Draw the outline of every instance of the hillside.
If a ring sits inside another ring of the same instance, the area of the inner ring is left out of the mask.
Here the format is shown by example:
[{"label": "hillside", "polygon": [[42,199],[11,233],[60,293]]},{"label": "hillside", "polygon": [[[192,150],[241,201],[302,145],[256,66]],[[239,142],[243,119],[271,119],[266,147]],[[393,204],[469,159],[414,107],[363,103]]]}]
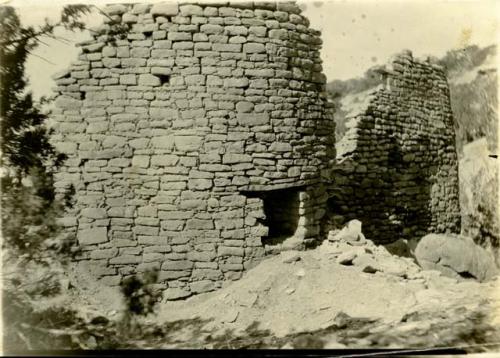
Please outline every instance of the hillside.
[{"label": "hillside", "polygon": [[[497,143],[497,108],[498,104],[497,91],[497,72],[495,64],[496,54],[496,45],[483,48],[472,46],[458,50],[451,50],[442,59],[435,59],[436,62],[444,67],[449,81],[452,110],[454,115],[457,138],[457,145],[460,155],[464,145],[482,137],[487,137],[488,147],[491,152],[496,153]],[[337,127],[336,131],[337,141],[342,137],[345,131],[345,120],[347,115],[354,110],[357,105],[362,102],[367,93],[380,83],[380,77],[376,72],[377,66],[367,70],[363,77],[343,81],[337,80],[332,81],[327,84],[327,91],[336,105],[335,119]]]}]

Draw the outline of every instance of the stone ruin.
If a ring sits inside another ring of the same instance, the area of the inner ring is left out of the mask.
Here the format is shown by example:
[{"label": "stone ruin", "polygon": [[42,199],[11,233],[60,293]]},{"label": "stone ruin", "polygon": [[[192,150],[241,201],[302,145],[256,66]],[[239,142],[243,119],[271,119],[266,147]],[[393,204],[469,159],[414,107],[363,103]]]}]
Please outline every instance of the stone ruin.
[{"label": "stone ruin", "polygon": [[326,78],[322,73],[320,32],[309,28],[309,23],[294,2],[235,2],[184,4],[171,3],[111,5],[106,8],[109,19],[130,25],[126,39],[110,41],[107,35],[95,35],[91,41],[81,44],[81,53],[70,69],[55,76],[58,96],[53,116],[55,133],[52,139],[57,148],[69,157],[56,175],[56,186],[61,194],[73,185],[77,202],[60,221],[69,233],[75,233],[80,251],[75,259],[78,266],[89,271],[107,285],[118,285],[124,277],[158,268],[158,289],[163,289],[166,299],[176,299],[219,288],[224,280],[236,280],[266,255],[288,249],[302,249],[321,240],[323,231],[338,227],[351,217],[362,219],[366,237],[380,243],[429,232],[459,231],[457,167],[452,120],[445,76],[440,68],[413,60],[407,53],[385,72],[386,86],[376,92],[367,109],[352,119],[352,128],[339,145],[340,164],[336,165],[335,126],[325,91]]},{"label": "stone ruin", "polygon": [[455,133],[447,80],[440,66],[424,61],[414,59],[410,51],[404,51],[392,59],[389,64],[378,69],[381,84],[366,97],[363,105],[348,116],[346,135],[337,144],[337,164],[331,175],[332,184],[329,188],[328,210],[326,227],[337,227],[354,218],[363,222],[363,231],[367,237],[375,238],[377,243],[390,243],[400,238],[405,239],[420,238],[429,233],[460,233],[460,217],[457,152],[455,146]]}]

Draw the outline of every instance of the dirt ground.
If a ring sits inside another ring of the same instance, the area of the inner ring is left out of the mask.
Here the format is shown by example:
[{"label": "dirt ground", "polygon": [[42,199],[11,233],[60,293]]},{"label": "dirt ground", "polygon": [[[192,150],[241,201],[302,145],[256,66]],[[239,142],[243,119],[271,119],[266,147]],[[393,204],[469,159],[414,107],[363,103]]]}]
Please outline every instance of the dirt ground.
[{"label": "dirt ground", "polygon": [[12,337],[17,339],[10,349],[16,350],[26,341],[26,349],[101,349],[243,348],[372,348],[423,349],[447,347],[462,347],[469,352],[500,352],[500,281],[498,277],[488,282],[480,283],[472,279],[459,280],[444,277],[437,271],[424,271],[410,258],[392,255],[383,247],[367,242],[353,246],[344,242],[331,242],[327,240],[317,248],[305,251],[288,251],[266,258],[238,281],[226,282],[221,289],[184,300],[158,302],[154,313],[124,322],[125,300],[119,289],[100,286],[88,275],[79,270],[72,272],[63,284],[67,286],[62,294],[10,310]]},{"label": "dirt ground", "polygon": [[[487,283],[479,283],[473,280],[458,280],[444,277],[438,271],[423,271],[409,258],[392,256],[382,247],[370,246],[371,258],[376,258],[377,271],[373,273],[363,272],[363,265],[344,265],[337,263],[339,255],[342,251],[338,244],[325,241],[319,248],[303,252],[288,251],[267,259],[248,272],[238,281],[229,283],[219,291],[199,295],[186,300],[162,303],[154,321],[160,323],[184,320],[199,320],[207,323],[200,327],[201,331],[210,332],[210,336],[223,336],[230,332],[234,336],[244,337],[251,330],[260,330],[279,338],[303,332],[312,332],[325,329],[337,323],[343,317],[372,321],[376,321],[379,332],[389,331],[395,327],[402,332],[431,325],[440,314],[448,312],[452,316],[454,311],[461,312],[464,318],[470,313],[489,307],[485,323],[499,326],[500,320],[500,282],[496,279]],[[181,330],[173,334],[178,342],[195,339],[189,330]],[[407,324],[407,317],[426,315],[426,320]],[[327,342],[337,348],[338,342]],[[448,317],[455,320],[461,317]]]}]

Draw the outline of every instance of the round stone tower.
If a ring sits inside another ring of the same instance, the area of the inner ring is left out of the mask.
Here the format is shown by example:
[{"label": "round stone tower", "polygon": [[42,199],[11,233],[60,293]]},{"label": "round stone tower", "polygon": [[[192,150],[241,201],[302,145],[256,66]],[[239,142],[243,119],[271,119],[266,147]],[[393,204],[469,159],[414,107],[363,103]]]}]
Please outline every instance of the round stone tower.
[{"label": "round stone tower", "polygon": [[105,32],[112,22],[130,26],[125,39],[117,40],[104,33],[81,45],[82,53],[69,70],[56,76],[57,93],[53,142],[69,158],[57,175],[57,186],[63,191],[72,184],[76,190],[76,205],[61,222],[69,232],[74,232],[82,250],[77,260],[107,284],[116,285],[126,276],[150,269],[159,269],[159,284],[169,300],[216,289],[224,279],[236,279],[268,252],[289,248],[299,248],[317,236],[326,198],[321,174],[328,172],[329,162],[334,157],[334,126],[324,92],[325,77],[322,73],[319,32],[311,29],[296,4],[287,2],[229,2],[179,5],[169,2],[150,5],[143,4],[111,5],[105,9],[109,17],[100,30]]}]

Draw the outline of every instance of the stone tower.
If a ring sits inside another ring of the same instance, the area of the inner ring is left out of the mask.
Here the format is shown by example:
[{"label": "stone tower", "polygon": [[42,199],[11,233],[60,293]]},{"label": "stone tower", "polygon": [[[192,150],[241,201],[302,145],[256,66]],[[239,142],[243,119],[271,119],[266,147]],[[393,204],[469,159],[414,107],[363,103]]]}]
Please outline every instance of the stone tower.
[{"label": "stone tower", "polygon": [[106,35],[96,35],[94,39],[81,45],[82,53],[69,70],[56,76],[57,94],[53,143],[69,157],[55,179],[61,192],[73,185],[76,191],[76,205],[61,222],[69,232],[75,232],[81,251],[77,259],[105,284],[118,285],[124,277],[150,269],[159,269],[159,284],[169,300],[216,289],[224,279],[236,279],[268,252],[284,247],[300,247],[317,237],[327,198],[322,178],[335,154],[333,133],[334,126],[324,92],[325,77],[322,73],[319,32],[311,29],[297,6],[290,2],[234,2],[185,4],[167,3],[112,5],[105,8],[110,20],[130,26],[126,39],[113,41]]}]

